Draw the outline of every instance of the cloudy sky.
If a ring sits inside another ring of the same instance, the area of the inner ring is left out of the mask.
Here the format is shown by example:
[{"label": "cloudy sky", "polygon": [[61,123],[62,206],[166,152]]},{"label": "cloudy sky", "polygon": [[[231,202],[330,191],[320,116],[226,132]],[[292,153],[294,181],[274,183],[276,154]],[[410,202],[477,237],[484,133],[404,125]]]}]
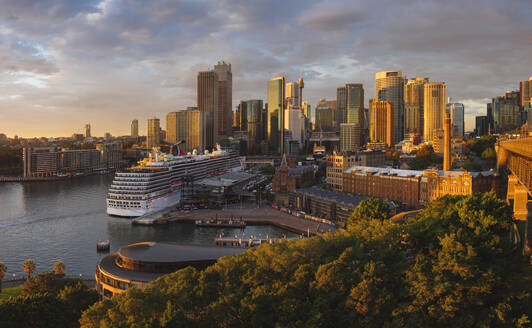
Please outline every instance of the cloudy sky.
[{"label": "cloudy sky", "polygon": [[447,95],[466,105],[466,130],[474,127],[474,116],[485,113],[485,103],[492,97],[518,87],[518,82],[532,76],[532,4],[530,0],[483,1],[425,0],[311,1],[216,0],[210,1],[146,0],[0,0],[0,131],[10,136],[58,136],[81,132],[84,123],[90,122],[95,136],[109,131],[114,135],[129,134],[130,119],[137,118],[143,131],[146,118],[156,116],[164,120],[166,113],[196,105],[196,71],[209,69],[220,59],[230,62],[233,68],[233,106],[243,99],[266,99],[266,80],[282,73],[294,81],[301,74],[305,80],[304,97],[314,106],[320,98],[336,98],[336,86],[351,82],[364,83],[367,103],[374,93],[374,76],[377,71],[399,69],[410,78],[420,76],[447,83]]}]

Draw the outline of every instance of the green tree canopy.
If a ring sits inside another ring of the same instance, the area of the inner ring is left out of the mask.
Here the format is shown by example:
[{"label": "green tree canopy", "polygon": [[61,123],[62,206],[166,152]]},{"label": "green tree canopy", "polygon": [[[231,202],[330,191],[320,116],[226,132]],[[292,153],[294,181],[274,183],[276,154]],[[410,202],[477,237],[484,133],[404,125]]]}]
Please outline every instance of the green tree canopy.
[{"label": "green tree canopy", "polygon": [[491,148],[487,148],[482,152],[481,157],[484,159],[491,160],[495,160],[496,158],[496,154],[494,148],[490,147]]},{"label": "green tree canopy", "polygon": [[478,172],[482,171],[482,168],[477,162],[473,161],[468,161],[463,165],[463,169],[464,169],[470,172]]},{"label": "green tree canopy", "polygon": [[275,175],[276,171],[274,166],[270,165],[264,165],[259,167],[259,171],[264,175]]},{"label": "green tree canopy", "polygon": [[0,327],[11,328],[26,328],[41,327],[45,328],[60,327],[68,327],[69,323],[65,315],[65,308],[63,303],[52,295],[44,294],[38,294],[40,295],[12,297],[6,300],[0,302]]},{"label": "green tree canopy", "polygon": [[159,278],[144,289],[129,289],[124,293],[94,304],[84,312],[80,321],[82,327],[173,327],[186,326],[209,327],[486,327],[526,327],[532,314],[531,287],[526,274],[528,267],[509,237],[512,232],[512,212],[505,202],[488,193],[469,196],[444,197],[432,202],[414,218],[400,225],[390,221],[382,203],[374,199],[360,204],[354,214],[348,230],[305,239],[266,244],[248,250],[242,254],[223,258],[203,271],[189,267]]},{"label": "green tree canopy", "polygon": [[388,203],[378,198],[372,198],[365,200],[361,201],[359,205],[357,206],[349,219],[350,224],[355,220],[369,220],[371,219],[382,220],[380,221],[390,218],[390,209]]},{"label": "green tree canopy", "polygon": [[52,272],[45,272],[36,275],[26,280],[23,286],[21,294],[29,296],[33,295],[42,294],[49,294],[55,296],[64,288],[67,286],[76,286],[77,284],[83,282],[79,279],[75,278],[66,278],[61,275],[58,275]]}]

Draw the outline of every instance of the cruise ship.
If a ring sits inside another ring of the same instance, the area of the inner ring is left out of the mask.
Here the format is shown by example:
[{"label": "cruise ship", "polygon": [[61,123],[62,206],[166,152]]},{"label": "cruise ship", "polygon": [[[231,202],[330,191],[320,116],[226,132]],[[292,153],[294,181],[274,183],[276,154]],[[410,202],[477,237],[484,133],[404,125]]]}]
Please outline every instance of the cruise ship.
[{"label": "cruise ship", "polygon": [[139,161],[137,165],[116,173],[107,195],[107,213],[110,215],[128,217],[136,217],[161,210],[179,203],[181,199],[180,185],[185,174],[190,175],[194,180],[227,172],[242,169],[241,158],[237,153],[222,151],[218,145],[216,150],[211,153],[207,151],[203,154],[194,153],[185,154],[180,150],[178,156],[162,153],[156,148],[150,153],[149,157]]}]

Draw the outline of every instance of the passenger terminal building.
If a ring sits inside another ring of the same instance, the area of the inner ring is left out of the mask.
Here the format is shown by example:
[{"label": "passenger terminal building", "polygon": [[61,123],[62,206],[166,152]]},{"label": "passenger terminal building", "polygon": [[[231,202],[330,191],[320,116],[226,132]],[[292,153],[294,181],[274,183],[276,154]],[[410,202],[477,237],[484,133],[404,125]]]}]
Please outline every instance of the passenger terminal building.
[{"label": "passenger terminal building", "polygon": [[189,245],[161,242],[144,242],[125,246],[118,251],[103,258],[98,262],[95,274],[96,288],[102,298],[109,298],[116,294],[122,293],[129,287],[144,288],[150,282],[166,274],[174,272],[186,267],[192,266],[198,269],[203,269],[215,263],[219,258],[242,253],[247,249],[240,248],[230,248],[210,246]]}]

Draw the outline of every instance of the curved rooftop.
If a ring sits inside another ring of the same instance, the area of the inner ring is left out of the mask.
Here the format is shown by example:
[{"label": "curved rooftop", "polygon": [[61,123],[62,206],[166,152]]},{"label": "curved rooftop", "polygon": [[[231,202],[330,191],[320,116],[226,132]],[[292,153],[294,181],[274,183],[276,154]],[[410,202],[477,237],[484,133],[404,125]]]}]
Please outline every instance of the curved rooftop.
[{"label": "curved rooftop", "polygon": [[167,263],[186,262],[191,262],[215,260],[221,257],[242,253],[246,249],[236,248],[227,248],[211,246],[189,245],[180,244],[168,242],[141,242],[123,247],[117,253],[122,257],[133,261]]}]

